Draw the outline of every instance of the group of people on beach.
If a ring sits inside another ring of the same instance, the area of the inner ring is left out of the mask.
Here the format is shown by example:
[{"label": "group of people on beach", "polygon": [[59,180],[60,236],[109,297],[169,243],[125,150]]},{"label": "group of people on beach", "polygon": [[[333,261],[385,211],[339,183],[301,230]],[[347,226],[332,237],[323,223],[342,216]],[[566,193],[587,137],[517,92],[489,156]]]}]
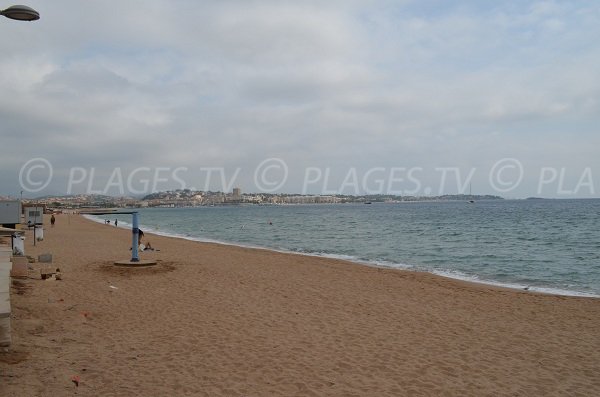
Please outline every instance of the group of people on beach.
[{"label": "group of people on beach", "polygon": [[[140,229],[138,227],[137,231],[138,235],[138,249],[141,251],[152,251],[156,250],[150,245],[152,244],[148,241],[144,242],[142,241],[144,237],[144,232]],[[103,222],[107,225],[108,225],[112,223],[112,222],[108,219]],[[118,219],[115,219],[114,224],[116,228],[118,225]]]},{"label": "group of people on beach", "polygon": [[145,245],[142,241],[144,237],[144,234],[142,230],[138,228],[138,242],[139,246],[142,251],[150,250],[153,251],[154,249],[151,245],[149,241],[146,241]]},{"label": "group of people on beach", "polygon": [[149,241],[143,242],[144,236],[144,232],[140,229],[138,227],[137,231],[138,235],[138,249],[141,251],[154,251],[154,249]]}]

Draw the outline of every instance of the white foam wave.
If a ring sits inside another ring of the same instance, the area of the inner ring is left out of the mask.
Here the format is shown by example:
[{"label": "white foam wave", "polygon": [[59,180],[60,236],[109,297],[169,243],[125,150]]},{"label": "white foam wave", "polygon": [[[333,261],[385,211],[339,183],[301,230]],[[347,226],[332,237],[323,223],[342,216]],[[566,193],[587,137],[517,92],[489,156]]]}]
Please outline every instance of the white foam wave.
[{"label": "white foam wave", "polygon": [[587,297],[600,298],[600,295],[592,293],[580,291],[562,289],[549,287],[535,286],[517,283],[498,282],[493,280],[481,279],[475,275],[469,275],[453,270],[434,270],[429,272],[440,276],[469,282],[500,287],[504,288],[543,293],[553,295]]},{"label": "white foam wave", "polygon": [[[97,215],[87,214],[82,214],[83,217],[97,223],[105,224],[106,219],[101,217]],[[119,220],[118,225],[119,229],[120,228],[128,229],[132,227],[132,224],[128,222]],[[114,225],[114,220],[113,222],[112,220],[110,225]]]}]

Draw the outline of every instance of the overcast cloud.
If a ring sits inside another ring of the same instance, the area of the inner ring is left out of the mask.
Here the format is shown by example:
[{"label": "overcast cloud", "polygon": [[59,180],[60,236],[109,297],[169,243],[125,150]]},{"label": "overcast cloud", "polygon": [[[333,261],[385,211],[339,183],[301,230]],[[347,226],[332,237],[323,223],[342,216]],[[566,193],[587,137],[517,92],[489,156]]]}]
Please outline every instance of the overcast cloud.
[{"label": "overcast cloud", "polygon": [[[429,194],[464,192],[471,171],[473,193],[520,197],[598,197],[600,190],[600,4],[596,1],[294,1],[32,1],[26,3],[40,12],[41,20],[32,23],[0,19],[2,50],[0,61],[0,194],[17,196],[24,187],[22,168],[29,159],[44,158],[52,165],[53,175],[49,185],[37,193],[25,186],[25,196],[93,190],[119,195],[118,181],[133,174],[134,194],[147,189],[135,179],[159,175],[156,191],[179,187],[225,189],[215,173],[209,182],[207,167],[223,168],[226,180],[245,191],[258,192],[269,186],[288,193],[355,193],[378,192]],[[275,186],[283,169],[256,170],[261,161],[276,158],[288,166],[288,178],[279,186]],[[33,180],[43,180],[42,168],[26,173]],[[442,171],[450,166],[460,170],[460,183],[455,183],[454,171]],[[257,186],[255,174],[268,183]],[[378,179],[385,179],[384,188],[377,187]],[[492,174],[508,164],[501,175]]]}]

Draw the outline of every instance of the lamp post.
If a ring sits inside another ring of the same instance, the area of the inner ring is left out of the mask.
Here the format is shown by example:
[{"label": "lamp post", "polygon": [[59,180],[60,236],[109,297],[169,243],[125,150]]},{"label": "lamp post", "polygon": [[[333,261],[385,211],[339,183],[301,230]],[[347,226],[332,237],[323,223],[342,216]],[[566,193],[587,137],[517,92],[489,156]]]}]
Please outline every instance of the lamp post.
[{"label": "lamp post", "polygon": [[36,202],[36,207],[34,207],[34,221],[33,225],[34,229],[33,230],[33,234],[34,246],[36,246],[36,241],[37,219],[37,204]]},{"label": "lamp post", "polygon": [[[34,21],[40,19],[40,15],[37,11],[30,7],[22,5],[14,5],[0,11],[0,15],[1,15],[10,19],[21,21]],[[36,244],[36,234],[37,212],[34,216],[34,228],[33,233],[34,247]],[[22,209],[22,198],[23,190],[21,193],[20,204]]]},{"label": "lamp post", "polygon": [[[40,19],[40,15],[37,11],[30,7],[22,5],[14,5],[0,11],[0,15],[1,15],[10,19],[21,21],[34,21]],[[34,247],[36,244],[36,228],[37,216],[35,216],[34,229],[33,233],[34,237]],[[23,190],[21,193],[20,204],[22,209],[22,200]]]},{"label": "lamp post", "polygon": [[34,21],[40,19],[40,16],[38,12],[32,8],[22,5],[15,5],[11,6],[4,10],[0,10],[0,15],[4,16],[10,19],[22,21]]}]

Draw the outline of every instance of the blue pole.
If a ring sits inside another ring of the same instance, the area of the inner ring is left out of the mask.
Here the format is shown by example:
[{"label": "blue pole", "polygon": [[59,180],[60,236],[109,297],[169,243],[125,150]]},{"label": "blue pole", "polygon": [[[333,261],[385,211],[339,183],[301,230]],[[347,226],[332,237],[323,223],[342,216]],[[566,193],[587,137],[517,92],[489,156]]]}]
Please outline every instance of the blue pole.
[{"label": "blue pole", "polygon": [[132,255],[131,262],[139,262],[138,251],[139,238],[138,217],[138,213],[133,211],[132,216]]}]

